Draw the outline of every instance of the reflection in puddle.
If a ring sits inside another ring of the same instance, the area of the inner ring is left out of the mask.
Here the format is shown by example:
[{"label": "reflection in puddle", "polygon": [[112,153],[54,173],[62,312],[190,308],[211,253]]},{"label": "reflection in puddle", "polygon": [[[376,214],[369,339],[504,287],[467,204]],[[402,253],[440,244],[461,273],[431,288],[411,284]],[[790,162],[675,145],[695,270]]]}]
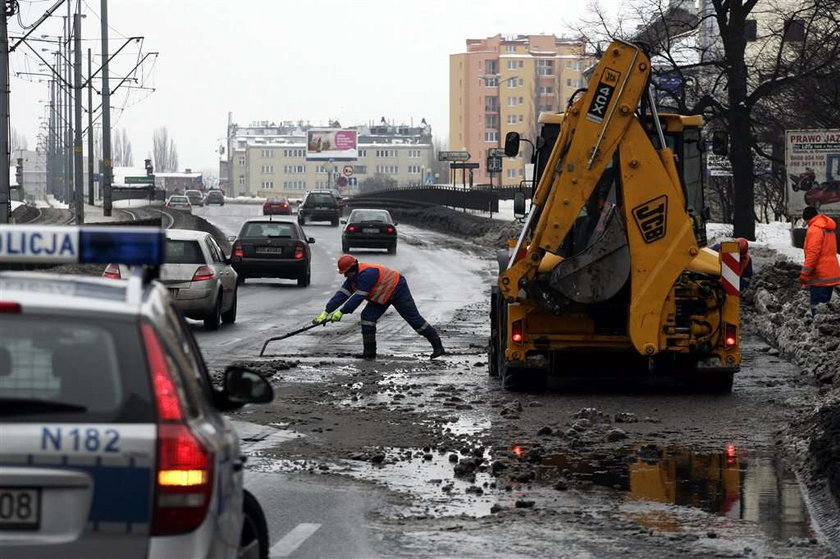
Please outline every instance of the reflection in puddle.
[{"label": "reflection in puddle", "polygon": [[[776,457],[765,455],[745,456],[731,445],[720,452],[700,453],[678,448],[660,448],[649,445],[628,451],[619,458],[612,454],[581,456],[552,455],[544,457],[538,481],[551,482],[565,473],[569,478],[626,492],[633,499],[691,507],[732,518],[758,523],[768,535],[778,539],[811,536],[810,520],[795,476]],[[674,530],[650,517],[643,522],[664,531]]]}]

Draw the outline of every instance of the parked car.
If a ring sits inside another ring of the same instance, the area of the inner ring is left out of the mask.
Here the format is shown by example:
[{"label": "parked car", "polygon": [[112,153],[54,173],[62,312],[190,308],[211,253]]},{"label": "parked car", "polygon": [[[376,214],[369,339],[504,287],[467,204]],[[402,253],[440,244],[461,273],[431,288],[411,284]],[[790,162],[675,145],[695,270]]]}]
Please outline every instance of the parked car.
[{"label": "parked car", "polygon": [[184,194],[189,200],[192,205],[202,207],[204,204],[204,194],[199,190],[186,190]]},{"label": "parked car", "polygon": [[[235,323],[237,312],[237,273],[231,265],[216,241],[209,233],[201,231],[170,229],[166,231],[166,263],[161,267],[159,280],[167,287],[177,309],[185,316],[192,319],[203,320],[205,329],[210,330],[217,330],[221,323],[230,324]],[[105,268],[104,276],[114,279],[126,278],[128,273],[127,267],[110,264]]]},{"label": "parked car", "polygon": [[284,198],[268,198],[263,205],[263,215],[292,215],[292,207],[288,200]]},{"label": "parked car", "polygon": [[[270,543],[264,514],[256,498],[244,488],[247,476],[239,437],[226,413],[249,403],[268,403],[274,398],[271,386],[260,374],[232,365],[223,372],[219,388],[214,383],[191,330],[173,306],[167,290],[155,280],[153,268],[132,270],[138,281],[113,282],[96,277],[45,272],[0,272],[0,290],[3,306],[0,327],[0,558],[268,557]],[[54,227],[41,232],[46,247],[71,240],[81,250],[63,251],[61,263],[97,263],[104,245],[115,261],[154,266],[162,263],[164,241],[160,231],[121,231],[117,228],[99,227],[94,235],[81,234],[78,229]],[[16,226],[0,226],[0,235],[23,246],[26,233],[15,230]],[[24,254],[22,261],[56,263],[57,254]]]},{"label": "parked car", "polygon": [[217,189],[207,191],[204,200],[204,204],[208,206],[212,204],[218,204],[223,207],[225,203],[224,195],[222,191]]},{"label": "parked car", "polygon": [[233,243],[231,262],[238,275],[240,284],[251,277],[296,279],[299,287],[309,286],[311,271],[311,252],[309,244],[316,242],[314,238],[307,238],[301,226],[293,221],[282,221],[258,218],[245,221]]},{"label": "parked car", "polygon": [[307,220],[312,221],[330,221],[332,226],[338,226],[341,214],[340,206],[338,201],[330,191],[310,191],[305,197],[298,210],[298,221],[301,225],[305,225]]},{"label": "parked car", "polygon": [[396,224],[388,210],[378,209],[354,209],[350,214],[347,220],[341,220],[345,225],[342,235],[342,250],[347,254],[353,247],[362,248],[386,248],[390,254],[395,254],[397,249],[397,235]]},{"label": "parked car", "polygon": [[165,204],[166,208],[184,210],[182,211],[192,212],[192,205],[189,199],[186,195],[171,195]]}]

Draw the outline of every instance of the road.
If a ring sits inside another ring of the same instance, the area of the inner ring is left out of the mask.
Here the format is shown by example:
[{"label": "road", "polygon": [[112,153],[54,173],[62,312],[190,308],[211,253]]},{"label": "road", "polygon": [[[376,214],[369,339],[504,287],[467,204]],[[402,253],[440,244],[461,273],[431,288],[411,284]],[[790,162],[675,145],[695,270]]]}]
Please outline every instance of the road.
[{"label": "road", "polygon": [[[312,283],[307,289],[283,280],[249,280],[241,289],[237,324],[214,332],[194,331],[212,369],[237,360],[271,375],[277,394],[275,402],[233,414],[249,454],[248,485],[268,510],[274,557],[469,556],[674,556],[693,555],[826,557],[829,553],[807,508],[808,501],[777,444],[778,432],[814,402],[815,389],[803,382],[797,369],[776,357],[762,341],[748,335],[744,341],[744,365],[731,396],[686,394],[633,381],[531,395],[504,393],[486,371],[487,290],[495,263],[475,247],[429,232],[401,226],[399,254],[365,253],[358,257],[405,272],[422,314],[439,328],[450,355],[442,361],[427,361],[428,344],[391,311],[379,322],[379,359],[374,363],[358,361],[349,356],[361,347],[356,316],[270,346],[267,358],[257,358],[263,339],[307,324],[342,281],[334,271],[340,248],[340,230],[324,225],[306,225],[306,233],[314,237]],[[258,213],[261,206],[231,205],[195,210],[228,234],[235,234],[244,220]]]}]

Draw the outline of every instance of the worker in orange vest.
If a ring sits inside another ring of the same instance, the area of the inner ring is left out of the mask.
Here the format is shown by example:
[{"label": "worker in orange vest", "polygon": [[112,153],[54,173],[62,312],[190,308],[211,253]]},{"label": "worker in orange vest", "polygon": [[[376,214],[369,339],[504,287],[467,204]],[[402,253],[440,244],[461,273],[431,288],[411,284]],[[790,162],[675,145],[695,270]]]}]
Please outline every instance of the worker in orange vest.
[{"label": "worker in orange vest", "polygon": [[431,360],[446,353],[437,332],[420,314],[413,299],[406,280],[400,273],[383,266],[361,263],[355,257],[343,254],[338,260],[338,271],[347,278],[340,290],[336,292],[326,305],[325,310],[314,319],[312,323],[339,322],[343,315],[352,313],[365,300],[369,301],[361,314],[361,327],[363,339],[363,353],[357,357],[367,359],[376,359],[376,322],[391,305],[417,332],[428,339],[432,346]]},{"label": "worker in orange vest", "polygon": [[829,303],[835,286],[840,285],[840,265],[837,258],[836,222],[827,216],[818,212],[816,208],[808,206],[804,209],[802,215],[808,226],[804,246],[804,260],[800,275],[800,284],[810,288],[810,305],[812,316],[816,314],[816,308],[819,303]]}]

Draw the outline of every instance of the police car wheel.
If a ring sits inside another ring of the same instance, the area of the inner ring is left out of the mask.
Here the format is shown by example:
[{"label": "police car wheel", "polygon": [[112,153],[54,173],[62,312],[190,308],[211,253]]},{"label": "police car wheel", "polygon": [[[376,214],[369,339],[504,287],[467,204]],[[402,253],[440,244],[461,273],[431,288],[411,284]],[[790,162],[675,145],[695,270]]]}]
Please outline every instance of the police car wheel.
[{"label": "police car wheel", "polygon": [[220,292],[217,297],[216,303],[211,315],[204,319],[204,326],[205,330],[216,330],[219,328],[221,321],[221,317],[222,297]]},{"label": "police car wheel", "polygon": [[[243,505],[244,519],[240,542],[239,557],[256,556],[262,559],[267,559],[269,552],[269,538],[268,529],[264,514],[257,500],[251,493],[246,490],[243,495]],[[257,553],[252,552],[256,549]]]}]

